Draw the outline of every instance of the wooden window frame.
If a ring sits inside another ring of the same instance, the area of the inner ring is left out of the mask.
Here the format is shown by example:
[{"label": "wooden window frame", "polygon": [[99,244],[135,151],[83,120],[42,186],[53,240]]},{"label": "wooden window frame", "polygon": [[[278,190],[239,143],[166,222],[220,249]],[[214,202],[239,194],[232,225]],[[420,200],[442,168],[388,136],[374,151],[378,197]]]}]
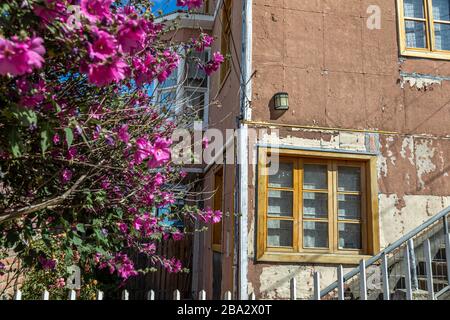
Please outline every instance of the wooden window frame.
[{"label": "wooden window frame", "polygon": [[[432,0],[423,0],[424,6],[424,19],[405,17],[404,12],[404,0],[397,0],[398,25],[399,35],[399,41],[400,53],[402,56],[406,56],[446,60],[450,60],[450,51],[436,49],[435,42],[435,37],[434,26],[435,22],[439,23],[450,24],[448,21],[434,20],[432,12]],[[406,46],[406,33],[405,20],[425,22],[426,34],[427,48],[410,48]]]},{"label": "wooden window frame", "polygon": [[231,55],[231,44],[232,38],[231,40],[232,16],[232,0],[223,0],[222,17],[222,22],[221,45],[221,52],[224,56],[224,61],[220,68],[220,87],[228,77],[228,75],[231,71],[231,63],[229,55]]},{"label": "wooden window frame", "polygon": [[[376,166],[377,160],[376,156],[361,154],[326,152],[286,149],[277,150],[259,147],[258,152],[258,188],[257,193],[258,197],[257,222],[257,261],[266,262],[298,262],[344,264],[357,264],[361,259],[365,259],[379,252],[379,224],[378,201],[377,172]],[[267,221],[271,219],[280,220],[278,216],[271,218],[267,215],[268,195],[268,186],[267,163],[269,155],[273,156],[276,151],[282,162],[290,162],[294,163],[293,184],[294,193],[293,208],[294,233],[293,235],[293,247],[268,247],[267,242]],[[310,248],[304,249],[302,243],[303,215],[301,214],[302,194],[299,190],[303,184],[301,171],[304,163],[325,163],[328,167],[328,190],[332,189],[332,193],[328,192],[328,203],[329,209],[328,224],[329,248]],[[337,210],[337,189],[337,181],[333,174],[337,176],[335,168],[339,166],[359,166],[362,170],[361,184],[363,188],[361,192],[362,197],[361,201],[363,210],[361,217],[362,229],[362,249],[337,249],[337,242],[338,222],[332,220]]]}]

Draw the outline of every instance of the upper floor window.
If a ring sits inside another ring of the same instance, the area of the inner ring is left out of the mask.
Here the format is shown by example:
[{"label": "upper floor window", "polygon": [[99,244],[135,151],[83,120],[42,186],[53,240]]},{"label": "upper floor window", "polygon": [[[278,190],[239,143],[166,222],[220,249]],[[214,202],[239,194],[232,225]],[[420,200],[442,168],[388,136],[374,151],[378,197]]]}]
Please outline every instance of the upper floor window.
[{"label": "upper floor window", "polygon": [[231,69],[230,63],[231,47],[231,40],[232,42],[231,36],[232,28],[231,24],[232,0],[224,0],[223,3],[221,25],[222,23],[221,46],[221,52],[224,56],[225,60],[222,64],[220,70],[220,83],[222,83],[225,79]]},{"label": "upper floor window", "polygon": [[356,263],[364,255],[374,254],[377,249],[377,236],[378,228],[376,208],[373,206],[376,196],[371,179],[377,179],[370,176],[371,168],[377,161],[336,155],[329,157],[323,155],[318,157],[297,151],[301,154],[287,154],[280,158],[278,172],[266,176],[268,166],[259,167],[258,214],[258,257],[265,261],[298,261],[342,263]]},{"label": "upper floor window", "polygon": [[401,54],[408,56],[424,57],[440,59],[450,59],[450,0],[398,0],[399,25],[400,35],[400,46]]},{"label": "upper floor window", "polygon": [[[184,55],[179,64],[179,67],[173,71],[169,77],[162,83],[157,83],[156,94],[156,100],[163,112],[168,112],[171,120],[178,116],[184,120],[190,121],[190,123],[184,123],[185,125],[190,126],[194,120],[203,122],[203,127],[206,127],[208,122],[208,108],[209,102],[208,79],[207,75],[197,66],[200,61],[204,63],[209,60],[209,49],[199,53],[194,51],[186,55]],[[189,119],[185,119],[187,115],[190,115]],[[183,126],[183,122],[178,124]]]}]

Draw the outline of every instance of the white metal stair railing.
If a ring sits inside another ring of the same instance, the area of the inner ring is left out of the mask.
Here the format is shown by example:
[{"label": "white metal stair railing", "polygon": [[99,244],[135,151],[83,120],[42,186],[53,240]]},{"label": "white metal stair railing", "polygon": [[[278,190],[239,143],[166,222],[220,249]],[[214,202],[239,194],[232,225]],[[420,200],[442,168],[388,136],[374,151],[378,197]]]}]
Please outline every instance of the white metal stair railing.
[{"label": "white metal stair railing", "polygon": [[[428,299],[434,300],[446,296],[450,297],[450,243],[449,224],[450,206],[440,212],[387,247],[376,255],[366,260],[361,260],[360,266],[343,275],[343,267],[339,266],[337,270],[337,280],[322,290],[320,290],[320,275],[317,271],[314,275],[314,288],[313,299],[317,300],[334,295],[337,289],[337,300],[345,300],[345,288],[350,289],[356,283],[359,299],[364,300],[373,298],[373,294],[368,295],[368,282],[367,271],[378,267],[381,269],[378,289],[384,300],[390,300],[394,290],[401,283],[406,300],[413,300],[420,286],[427,288],[424,292]],[[436,280],[436,274],[438,270],[440,279]],[[394,278],[395,283],[390,283],[390,278]],[[433,258],[438,255],[438,262]],[[422,271],[419,278],[418,270]],[[379,292],[374,290],[375,295]],[[378,273],[374,271],[373,275]],[[439,285],[435,282],[439,281]]]}]

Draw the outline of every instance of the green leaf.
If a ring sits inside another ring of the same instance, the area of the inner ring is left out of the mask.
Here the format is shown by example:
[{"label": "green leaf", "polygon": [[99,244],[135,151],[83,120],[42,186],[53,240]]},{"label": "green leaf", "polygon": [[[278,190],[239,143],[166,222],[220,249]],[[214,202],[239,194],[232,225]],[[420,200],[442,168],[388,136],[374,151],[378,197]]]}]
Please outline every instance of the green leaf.
[{"label": "green leaf", "polygon": [[75,235],[74,236],[72,239],[73,244],[77,246],[80,246],[82,243],[82,239],[79,237]]},{"label": "green leaf", "polygon": [[76,225],[76,229],[81,232],[83,233],[87,232],[85,230],[85,228],[84,224],[80,224],[82,223]]},{"label": "green leaf", "polygon": [[14,127],[10,129],[9,132],[8,137],[9,135],[9,141],[11,152],[12,153],[14,157],[20,157],[22,153],[21,151],[19,134],[17,129],[18,128]]},{"label": "green leaf", "polygon": [[71,128],[65,128],[64,130],[66,138],[66,143],[67,141],[68,148],[70,148],[72,144],[74,136],[73,137],[73,132]]},{"label": "green leaf", "polygon": [[50,141],[51,131],[50,131],[47,126],[43,131],[42,130],[40,135],[41,139],[40,143],[41,147],[42,154],[44,154],[50,145]]}]

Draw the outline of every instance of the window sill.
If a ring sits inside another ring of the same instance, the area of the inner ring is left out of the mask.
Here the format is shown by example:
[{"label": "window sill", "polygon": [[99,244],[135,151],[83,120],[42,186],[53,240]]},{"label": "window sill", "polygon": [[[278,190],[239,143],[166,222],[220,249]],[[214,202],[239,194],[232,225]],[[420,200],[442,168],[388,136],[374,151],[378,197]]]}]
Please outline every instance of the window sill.
[{"label": "window sill", "polygon": [[401,55],[403,56],[412,57],[424,58],[433,59],[446,60],[450,60],[450,51],[447,52],[443,51],[418,51],[407,49],[409,50],[405,50],[401,51]]},{"label": "window sill", "polygon": [[362,255],[354,254],[356,255],[346,254],[328,254],[306,253],[287,253],[266,252],[262,256],[258,257],[257,262],[278,262],[301,263],[308,263],[331,264],[351,264],[358,265],[362,259],[366,260],[372,256],[368,255]]}]

